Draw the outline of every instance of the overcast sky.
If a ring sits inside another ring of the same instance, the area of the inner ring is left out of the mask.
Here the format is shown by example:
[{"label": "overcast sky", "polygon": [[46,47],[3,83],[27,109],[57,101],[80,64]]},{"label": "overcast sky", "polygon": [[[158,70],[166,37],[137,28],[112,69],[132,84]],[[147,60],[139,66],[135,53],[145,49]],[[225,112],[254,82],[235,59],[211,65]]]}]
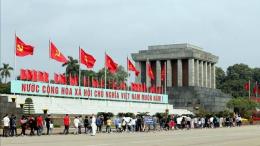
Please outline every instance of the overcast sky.
[{"label": "overcast sky", "polygon": [[35,54],[29,57],[17,58],[17,69],[24,68],[29,68],[46,71],[51,73],[64,71],[61,64],[48,58],[48,40],[51,39],[63,54],[72,56],[77,58],[79,45],[87,51],[95,56],[97,60],[94,70],[100,69],[104,64],[104,54],[105,48],[109,55],[113,57],[115,61],[122,65],[126,66],[126,56],[141,49],[147,49],[147,46],[152,45],[180,43],[190,43],[196,45],[213,54],[219,56],[219,61],[218,66],[225,68],[236,63],[244,63],[254,67],[260,67],[260,48],[258,43],[260,42],[260,0],[1,0],[1,61],[14,66],[14,36],[15,30],[19,37],[27,43],[35,46]]}]

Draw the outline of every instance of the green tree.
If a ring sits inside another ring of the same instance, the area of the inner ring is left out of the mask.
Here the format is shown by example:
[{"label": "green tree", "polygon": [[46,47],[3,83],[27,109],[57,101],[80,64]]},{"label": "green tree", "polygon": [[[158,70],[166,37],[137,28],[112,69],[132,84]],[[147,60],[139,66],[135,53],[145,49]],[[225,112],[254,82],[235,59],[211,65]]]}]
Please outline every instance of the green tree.
[{"label": "green tree", "polygon": [[216,88],[221,89],[222,88],[222,84],[224,83],[226,75],[225,74],[224,70],[222,68],[218,67],[216,67]]},{"label": "green tree", "polygon": [[11,71],[14,69],[10,66],[8,65],[10,64],[7,64],[3,63],[3,67],[1,68],[0,69],[1,74],[0,72],[1,76],[1,77],[5,79],[5,84],[7,82],[7,78],[10,77],[11,73]]},{"label": "green tree", "polygon": [[246,118],[250,118],[254,110],[255,112],[256,108],[259,108],[259,104],[257,102],[247,99],[249,98],[237,97],[239,98],[234,98],[230,100],[227,104],[227,107],[234,110],[234,112],[241,114],[241,116]]},{"label": "green tree", "polygon": [[[128,75],[123,66],[119,65],[121,66],[118,66],[118,69],[116,73],[114,74],[113,74],[107,70],[106,69],[107,76],[106,74],[107,81],[112,80],[117,81],[115,82],[119,83],[123,81],[126,81],[127,79],[127,75]],[[105,76],[105,68],[103,68],[97,73],[97,77],[99,78],[103,78],[104,80]]]},{"label": "green tree", "polygon": [[[247,91],[244,90],[244,84],[249,81],[247,80],[252,80],[253,71],[252,70],[248,65],[242,64],[236,64],[232,66],[229,66],[227,70],[227,74],[223,82],[222,80],[219,81],[215,81],[221,83],[221,85],[219,85],[219,89],[220,89],[224,92],[230,94],[234,97],[245,97],[248,95]],[[219,80],[217,77],[216,80]]]},{"label": "green tree", "polygon": [[258,82],[259,84],[260,82],[260,68],[254,68],[253,71],[253,80]]},{"label": "green tree", "polygon": [[78,75],[79,73],[79,65],[78,60],[73,58],[74,57],[68,56],[68,61],[65,63],[61,65],[64,67],[66,67],[66,72],[67,76],[72,75]]}]

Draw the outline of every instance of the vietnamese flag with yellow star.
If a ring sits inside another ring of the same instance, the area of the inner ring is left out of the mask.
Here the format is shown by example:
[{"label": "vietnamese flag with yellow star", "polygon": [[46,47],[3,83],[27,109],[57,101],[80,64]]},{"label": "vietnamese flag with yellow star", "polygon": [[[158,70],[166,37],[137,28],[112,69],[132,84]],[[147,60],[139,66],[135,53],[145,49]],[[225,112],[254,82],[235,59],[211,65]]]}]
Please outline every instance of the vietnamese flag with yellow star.
[{"label": "vietnamese flag with yellow star", "polygon": [[51,42],[50,43],[50,47],[49,45],[50,49],[49,47],[50,54],[50,58],[62,63],[66,63],[67,61],[66,57],[58,50],[60,49],[56,49],[58,48]]},{"label": "vietnamese flag with yellow star", "polygon": [[25,56],[29,55],[33,55],[34,47],[30,45],[24,43],[20,38],[16,36],[16,56],[24,57]]},{"label": "vietnamese flag with yellow star", "polygon": [[95,64],[96,60],[93,56],[87,53],[82,49],[80,49],[80,62],[85,65],[86,65],[87,68],[93,68],[94,64]]}]

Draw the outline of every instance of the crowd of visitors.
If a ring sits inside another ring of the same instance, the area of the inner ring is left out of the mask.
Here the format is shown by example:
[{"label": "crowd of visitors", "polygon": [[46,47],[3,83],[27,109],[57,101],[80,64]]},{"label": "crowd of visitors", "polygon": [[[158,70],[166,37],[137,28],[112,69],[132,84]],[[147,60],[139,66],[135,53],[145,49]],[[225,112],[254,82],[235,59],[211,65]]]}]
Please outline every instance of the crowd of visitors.
[{"label": "crowd of visitors", "polygon": [[[64,129],[62,133],[67,134],[72,133],[76,135],[85,133],[94,136],[98,133],[102,133],[104,132],[108,133],[115,132],[121,133],[122,132],[145,132],[154,131],[186,129],[211,128],[233,127],[237,126],[241,126],[242,122],[242,118],[238,114],[233,116],[221,117],[213,116],[203,117],[189,116],[185,115],[179,116],[177,115],[173,116],[173,115],[165,117],[150,116],[146,116],[120,117],[118,116],[114,118],[101,116],[96,117],[95,115],[87,116],[83,117],[80,115],[73,118],[66,114],[63,119],[63,123]],[[30,135],[32,136],[37,134],[40,137],[43,133],[47,135],[51,135],[54,127],[53,120],[50,115],[46,115],[43,119],[43,115],[33,116],[23,116],[18,120],[17,120],[15,115],[5,115],[2,120],[3,124],[3,137],[22,135],[20,136]],[[21,127],[21,133],[17,134],[17,125],[18,121]],[[72,130],[70,133],[70,128]]]}]

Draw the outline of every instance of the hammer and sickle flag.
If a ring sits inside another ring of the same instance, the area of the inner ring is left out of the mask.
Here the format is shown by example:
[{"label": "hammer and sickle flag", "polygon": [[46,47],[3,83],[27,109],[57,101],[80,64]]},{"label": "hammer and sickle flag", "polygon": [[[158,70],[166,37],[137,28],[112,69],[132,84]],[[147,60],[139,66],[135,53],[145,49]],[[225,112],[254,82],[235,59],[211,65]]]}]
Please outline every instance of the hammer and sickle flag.
[{"label": "hammer and sickle flag", "polygon": [[29,55],[33,55],[34,47],[30,45],[24,43],[20,38],[16,36],[16,56],[24,57],[25,56]]},{"label": "hammer and sickle flag", "polygon": [[50,43],[50,50],[49,48],[50,52],[50,58],[62,63],[66,63],[67,61],[67,59],[65,57],[57,48],[51,41]]},{"label": "hammer and sickle flag", "polygon": [[87,68],[93,68],[94,64],[95,64],[96,60],[93,56],[87,53],[82,49],[80,49],[80,62],[85,65],[86,65]]},{"label": "hammer and sickle flag", "polygon": [[118,66],[118,64],[113,61],[113,60],[109,55],[105,54],[105,67],[112,73],[116,73]]}]

